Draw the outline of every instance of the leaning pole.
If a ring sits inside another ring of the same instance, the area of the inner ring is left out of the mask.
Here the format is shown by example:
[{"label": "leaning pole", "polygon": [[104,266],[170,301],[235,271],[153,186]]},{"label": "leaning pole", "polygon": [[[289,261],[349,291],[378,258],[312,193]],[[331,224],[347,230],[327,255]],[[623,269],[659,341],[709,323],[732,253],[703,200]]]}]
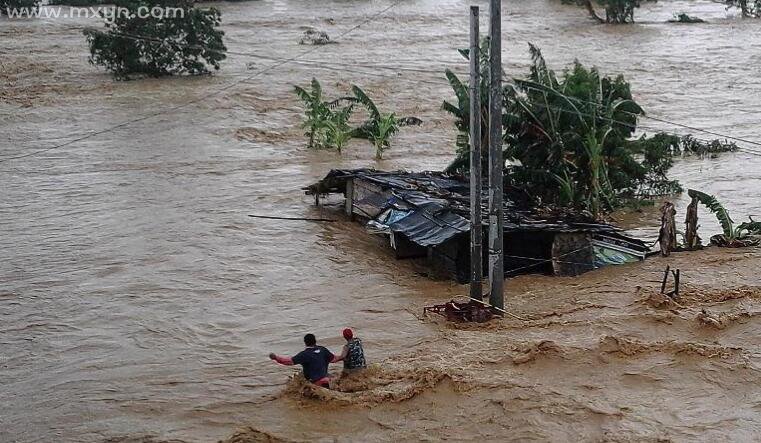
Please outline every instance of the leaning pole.
[{"label": "leaning pole", "polygon": [[482,287],[483,275],[481,197],[482,186],[481,169],[482,162],[481,129],[480,79],[479,38],[479,6],[470,6],[470,82],[469,86],[470,100],[470,191],[470,216],[471,248],[470,261],[471,265],[470,292],[470,298],[482,301],[483,297]]},{"label": "leaning pole", "polygon": [[490,0],[490,68],[489,77],[490,81],[489,90],[489,167],[489,261],[490,305],[504,310],[504,264],[503,241],[503,173],[504,163],[502,149],[502,97],[501,78],[502,74],[501,63],[501,0]]}]

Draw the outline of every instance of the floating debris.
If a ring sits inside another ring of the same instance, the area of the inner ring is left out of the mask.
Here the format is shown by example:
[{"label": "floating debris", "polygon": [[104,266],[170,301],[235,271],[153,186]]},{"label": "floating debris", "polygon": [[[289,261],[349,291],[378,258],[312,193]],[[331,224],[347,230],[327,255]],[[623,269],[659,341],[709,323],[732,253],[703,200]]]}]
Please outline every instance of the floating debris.
[{"label": "floating debris", "polygon": [[326,32],[319,30],[315,28],[309,27],[304,32],[299,44],[304,45],[322,45],[331,44],[336,42],[330,40],[330,38]]}]

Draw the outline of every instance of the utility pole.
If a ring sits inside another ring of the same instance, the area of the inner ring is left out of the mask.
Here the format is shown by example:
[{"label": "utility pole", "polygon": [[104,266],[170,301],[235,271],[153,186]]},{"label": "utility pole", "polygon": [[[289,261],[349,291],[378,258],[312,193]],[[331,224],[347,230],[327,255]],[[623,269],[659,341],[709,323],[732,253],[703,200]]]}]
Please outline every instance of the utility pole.
[{"label": "utility pole", "polygon": [[501,36],[501,0],[490,0],[490,67],[489,108],[489,259],[490,305],[504,310],[504,263],[503,240],[503,170],[504,164],[501,139],[502,135]]},{"label": "utility pole", "polygon": [[482,283],[483,277],[482,232],[481,205],[482,183],[481,111],[480,92],[480,73],[479,6],[470,6],[470,82],[469,86],[470,96],[470,222],[470,235],[471,250],[470,261],[471,265],[470,298],[481,301],[483,297]]}]

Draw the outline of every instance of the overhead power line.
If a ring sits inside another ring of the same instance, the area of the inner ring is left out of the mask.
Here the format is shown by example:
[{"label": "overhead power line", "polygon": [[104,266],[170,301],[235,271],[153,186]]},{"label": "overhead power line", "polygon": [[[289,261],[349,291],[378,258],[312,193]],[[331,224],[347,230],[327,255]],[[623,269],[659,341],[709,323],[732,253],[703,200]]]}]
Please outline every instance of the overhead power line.
[{"label": "overhead power line", "polygon": [[[102,130],[93,132],[78,138],[40,150],[25,154],[0,159],[0,163],[33,156],[65,147],[101,134],[111,132],[120,128],[152,118],[157,116],[176,111],[220,94],[242,83],[249,81],[285,64],[303,57],[322,47],[320,46],[314,46],[294,56],[272,64],[242,79],[231,83],[208,94],[203,95],[195,99],[186,102],[180,105],[161,110],[138,118],[126,121]],[[401,3],[405,0],[396,0],[388,6],[366,18],[366,19],[355,25],[338,35],[339,39],[353,32]]]},{"label": "overhead power line", "polygon": [[[318,50],[321,46],[317,45],[290,58],[280,58],[247,52],[227,51],[196,45],[183,45],[150,37],[118,33],[110,33],[121,38],[185,47],[213,52],[224,53],[273,61],[274,63],[252,74],[243,76],[242,80],[237,80],[209,94],[173,107],[121,123],[99,131],[91,132],[63,143],[29,153],[0,159],[0,163],[8,161],[32,156],[71,145],[102,134],[170,112],[178,110],[220,94],[240,84],[248,82],[278,67],[291,63],[309,66],[319,69],[332,71],[351,72],[364,75],[388,78],[389,74],[375,72],[381,70],[400,72],[422,73],[441,76],[441,71],[407,66],[397,66],[357,63],[330,62],[313,60],[300,60],[305,56]],[[761,142],[751,140],[668,120],[662,118],[620,110],[641,119],[647,119],[661,123],[752,145],[761,146]],[[514,79],[504,78],[510,85],[545,93],[549,92],[575,102],[588,104],[598,107],[604,106],[603,104],[569,96],[551,88],[537,88],[519,80],[521,84],[517,84]],[[635,129],[647,129],[681,137],[685,135],[653,127],[616,120],[608,117],[579,112],[579,114],[631,127]],[[401,3],[404,0],[398,0],[354,26],[339,34],[338,38],[344,37],[374,19]],[[436,81],[418,78],[394,77],[399,80],[440,86],[448,81],[443,78]],[[761,151],[739,147],[741,151],[761,157]],[[552,106],[546,108],[561,112],[572,113],[569,110]],[[356,70],[356,67],[367,68],[375,71]],[[706,143],[711,141],[704,139],[694,138]]]}]

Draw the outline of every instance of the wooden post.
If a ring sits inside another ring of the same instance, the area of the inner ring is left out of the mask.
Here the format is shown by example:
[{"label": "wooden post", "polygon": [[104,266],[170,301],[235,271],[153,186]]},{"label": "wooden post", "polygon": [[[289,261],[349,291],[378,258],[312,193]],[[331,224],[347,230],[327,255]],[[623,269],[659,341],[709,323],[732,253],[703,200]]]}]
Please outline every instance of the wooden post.
[{"label": "wooden post", "polygon": [[504,264],[503,241],[503,170],[504,164],[501,141],[502,137],[502,95],[501,78],[502,74],[501,59],[501,0],[490,0],[490,56],[489,121],[489,262],[490,304],[500,309],[504,309]]},{"label": "wooden post", "polygon": [[676,211],[673,204],[669,202],[665,202],[661,208],[662,217],[661,222],[661,227],[659,237],[659,241],[661,248],[661,255],[665,257],[669,256],[671,252],[677,248],[676,227],[675,219]]},{"label": "wooden post", "polygon": [[670,270],[670,266],[668,264],[665,270],[664,275],[662,282],[661,289],[661,294],[665,294],[668,279]]},{"label": "wooden post", "polygon": [[354,189],[354,179],[350,178],[346,183],[345,196],[346,200],[345,201],[345,213],[350,219],[353,218],[353,211]]},{"label": "wooden post", "polygon": [[470,6],[470,81],[469,87],[470,95],[470,214],[470,235],[471,250],[470,261],[471,265],[470,298],[481,301],[483,297],[482,281],[483,277],[482,235],[481,202],[482,185],[481,172],[482,152],[481,143],[481,111],[480,94],[479,25],[479,6]]},{"label": "wooden post", "polygon": [[697,233],[698,227],[698,201],[697,197],[692,197],[691,203],[687,206],[685,221],[685,247],[689,250],[699,249],[701,240]]},{"label": "wooden post", "polygon": [[679,295],[680,287],[680,269],[677,269],[675,273],[673,274],[674,276],[675,282],[674,299],[678,301],[680,300],[680,293]]}]

